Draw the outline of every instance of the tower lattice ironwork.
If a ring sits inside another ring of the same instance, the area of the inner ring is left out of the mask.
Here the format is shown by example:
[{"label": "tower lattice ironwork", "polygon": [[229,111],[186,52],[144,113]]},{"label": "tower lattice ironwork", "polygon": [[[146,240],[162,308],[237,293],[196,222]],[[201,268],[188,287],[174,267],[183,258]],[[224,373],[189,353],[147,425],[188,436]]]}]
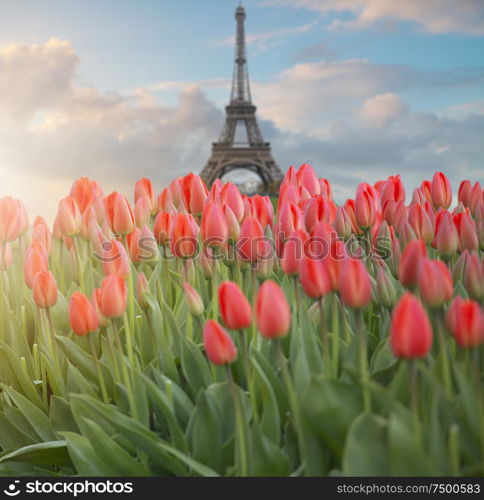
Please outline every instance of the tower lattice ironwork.
[{"label": "tower lattice ironwork", "polygon": [[[240,5],[235,11],[236,27],[236,37],[235,60],[230,103],[226,107],[226,119],[218,142],[212,143],[212,153],[200,176],[209,185],[229,172],[238,169],[245,169],[255,172],[261,178],[265,190],[272,191],[277,189],[283,176],[271,153],[270,143],[264,141],[256,118],[256,106],[252,103],[247,63],[247,56],[244,24],[246,16],[245,9]],[[239,129],[243,133],[242,141],[239,135]]]}]

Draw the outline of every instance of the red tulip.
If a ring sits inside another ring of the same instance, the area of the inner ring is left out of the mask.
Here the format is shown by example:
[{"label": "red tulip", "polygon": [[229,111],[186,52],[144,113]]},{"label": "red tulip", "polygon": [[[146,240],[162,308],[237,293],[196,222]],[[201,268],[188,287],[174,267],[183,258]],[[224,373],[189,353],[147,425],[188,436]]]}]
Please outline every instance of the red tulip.
[{"label": "red tulip", "polygon": [[41,241],[48,254],[52,253],[51,252],[52,244],[52,234],[48,225],[42,217],[38,216],[34,220],[33,224],[32,241]]},{"label": "red tulip", "polygon": [[148,200],[144,197],[141,197],[136,200],[134,209],[135,227],[142,227],[150,223],[151,215],[151,207]]},{"label": "red tulip", "polygon": [[198,246],[198,227],[195,221],[191,215],[182,213],[178,213],[174,218],[171,230],[171,238],[170,247],[172,254],[179,258],[191,258],[196,254]]},{"label": "red tulip", "polygon": [[446,176],[441,172],[436,172],[433,177],[430,190],[431,190],[431,197],[433,205],[437,209],[442,208],[447,209],[451,205],[452,201],[452,192],[450,184]]},{"label": "red tulip", "polygon": [[463,299],[458,295],[449,307],[446,318],[446,322],[454,337],[459,346],[463,348],[468,348],[475,347],[484,342],[484,315],[481,307],[476,301]]},{"label": "red tulip", "polygon": [[429,202],[432,203],[432,195],[431,193],[432,189],[432,185],[431,181],[427,180],[422,181],[422,182],[420,186],[420,192],[424,199]]},{"label": "red tulip", "polygon": [[130,233],[134,228],[134,215],[128,200],[117,192],[114,192],[104,198],[105,207],[107,220],[113,233],[116,235],[125,235]]},{"label": "red tulip", "polygon": [[183,192],[182,192],[185,205],[189,212],[194,215],[199,215],[202,213],[204,204],[208,194],[208,191],[202,179],[196,174],[191,173],[183,178],[182,185]]},{"label": "red tulip", "polygon": [[464,284],[467,291],[471,297],[479,301],[484,300],[484,262],[480,260],[477,254],[471,253],[468,258],[464,268],[463,279]]},{"label": "red tulip", "polygon": [[70,299],[68,308],[70,324],[73,331],[76,335],[82,336],[97,330],[99,326],[99,320],[94,306],[84,294],[78,291],[73,293]]},{"label": "red tulip", "polygon": [[33,291],[33,299],[38,308],[48,308],[52,307],[57,303],[58,295],[57,284],[54,275],[48,271],[40,271],[34,276]]},{"label": "red tulip", "polygon": [[223,328],[220,324],[215,321],[210,319],[206,323],[204,327],[203,334],[205,350],[208,358],[210,362],[216,365],[223,365],[233,362],[237,357],[237,349],[229,334]]},{"label": "red tulip", "polygon": [[287,300],[281,287],[271,280],[267,280],[259,288],[256,299],[256,314],[257,326],[262,335],[267,338],[277,338],[287,335],[289,331],[291,323],[291,312]]},{"label": "red tulip", "polygon": [[142,178],[136,182],[134,194],[135,204],[139,199],[144,198],[149,206],[149,210],[151,214],[155,214],[157,210],[157,200],[154,191],[152,183],[148,178]]},{"label": "red tulip", "polygon": [[341,298],[344,304],[353,308],[362,308],[369,304],[372,297],[371,281],[367,270],[362,261],[356,259],[348,258],[342,264],[339,279],[339,287]]},{"label": "red tulip", "polygon": [[27,251],[24,262],[24,279],[27,286],[32,289],[34,285],[34,280],[37,273],[43,271],[48,271],[48,263],[47,254],[43,246],[40,242],[33,242]]},{"label": "red tulip", "polygon": [[76,202],[82,215],[91,205],[92,205],[95,199],[103,196],[102,190],[97,182],[89,179],[86,177],[81,177],[74,182],[70,191],[70,195]]},{"label": "red tulip", "polygon": [[311,166],[307,164],[302,164],[299,168],[296,174],[296,180],[299,187],[304,187],[308,192],[310,196],[319,195],[321,191],[319,180],[314,170]]},{"label": "red tulip", "polygon": [[106,317],[102,315],[100,308],[101,300],[101,289],[99,288],[95,288],[92,293],[91,302],[93,306],[94,307],[98,318],[100,328],[101,327],[105,327],[109,325],[109,318]]},{"label": "red tulip", "polygon": [[310,298],[319,298],[330,292],[332,288],[332,284],[330,276],[323,261],[306,256],[301,262],[300,271],[300,281],[304,291]]},{"label": "red tulip", "polygon": [[136,228],[129,234],[127,236],[127,244],[131,260],[135,263],[140,262],[147,262],[155,260],[158,255],[158,247],[154,235],[148,226],[144,225],[142,229]]},{"label": "red tulip", "polygon": [[478,243],[478,239],[476,230],[476,226],[474,222],[471,218],[468,213],[464,212],[458,214],[453,217],[455,226],[456,226],[459,238],[460,248],[462,250],[466,249],[469,250],[477,250],[479,247]]},{"label": "red tulip", "polygon": [[421,260],[427,255],[427,252],[425,244],[423,240],[417,239],[409,242],[402,253],[399,262],[399,268],[398,272],[400,281],[404,286],[409,287],[415,286],[417,283],[419,268]]},{"label": "red tulip", "polygon": [[221,200],[224,207],[227,206],[231,209],[235,217],[239,223],[242,221],[244,214],[244,204],[242,196],[239,190],[236,185],[228,181],[223,187],[221,191]]},{"label": "red tulip", "polygon": [[390,342],[394,355],[401,358],[409,358],[409,359],[425,357],[431,349],[433,336],[432,329],[429,319],[425,310],[420,301],[410,293],[406,292],[401,298],[393,311],[392,316],[390,330]]},{"label": "red tulip", "polygon": [[259,221],[253,217],[246,217],[242,223],[237,246],[238,254],[242,260],[246,261],[255,262],[258,258],[260,249],[259,247],[260,243],[264,238],[264,234],[263,229]]},{"label": "red tulip", "polygon": [[236,330],[242,330],[247,328],[251,325],[252,319],[252,313],[250,303],[236,283],[229,281],[225,281],[220,284],[218,291],[218,297],[221,315],[226,326],[231,329]]},{"label": "red tulip", "polygon": [[465,207],[469,206],[472,187],[470,180],[463,180],[460,185],[458,189],[458,201],[462,203]]},{"label": "red tulip", "polygon": [[78,205],[74,198],[71,197],[67,197],[62,199],[59,204],[57,218],[61,232],[66,236],[72,237],[80,233],[82,223],[81,214]]},{"label": "red tulip", "polygon": [[448,301],[452,298],[453,290],[453,283],[451,274],[449,269],[444,262],[437,260],[432,260],[424,258],[421,261],[419,270],[417,274],[418,287],[423,301],[432,307],[439,307],[444,303]]},{"label": "red tulip", "polygon": [[173,221],[173,216],[169,213],[159,212],[156,217],[153,228],[153,232],[159,244],[163,246],[167,245],[171,230],[171,226]]},{"label": "red tulip", "polygon": [[164,188],[161,192],[157,199],[158,208],[157,206],[158,213],[159,212],[169,212],[172,208],[174,209],[173,199],[171,193],[171,192],[168,188]]},{"label": "red tulip", "polygon": [[124,247],[120,241],[114,239],[103,244],[103,251],[101,257],[103,269],[105,275],[119,275],[126,278],[130,271],[128,256]]},{"label": "red tulip", "polygon": [[281,267],[284,273],[288,275],[298,275],[301,263],[303,259],[305,251],[305,244],[309,236],[305,231],[300,229],[296,231],[285,241],[280,261]]},{"label": "red tulip", "polygon": [[205,204],[203,211],[200,229],[203,244],[215,248],[222,248],[226,246],[228,235],[228,226],[224,215],[221,206],[215,202],[211,201]]},{"label": "red tulip", "polygon": [[375,222],[376,218],[376,209],[377,211],[376,202],[374,196],[370,191],[364,189],[357,192],[355,200],[355,213],[356,221],[359,227],[363,229],[368,229],[372,227]]},{"label": "red tulip", "polygon": [[431,217],[421,204],[412,203],[409,208],[408,213],[408,221],[413,230],[418,238],[422,239],[426,244],[430,244],[434,238],[435,220],[434,222],[433,211]]},{"label": "red tulip", "polygon": [[126,309],[127,301],[127,288],[123,277],[118,275],[110,275],[103,279],[101,284],[100,301],[100,310],[102,315],[109,318],[116,318],[122,316]]},{"label": "red tulip", "polygon": [[387,200],[391,200],[397,202],[405,202],[405,190],[403,185],[401,181],[400,174],[395,176],[390,176],[383,184],[380,193],[381,206],[382,204],[382,207]]},{"label": "red tulip", "polygon": [[258,220],[264,229],[267,226],[273,226],[274,212],[272,202],[268,196],[255,195],[250,199],[252,200],[253,214]]},{"label": "red tulip", "polygon": [[287,202],[282,205],[279,215],[278,222],[278,228],[280,233],[282,233],[282,237],[283,241],[296,231],[295,230],[303,228],[303,216],[299,208],[294,203]]},{"label": "red tulip", "polygon": [[434,243],[441,255],[445,257],[449,257],[456,254],[459,244],[459,236],[451,214],[446,210],[438,212],[436,219],[436,227]]}]

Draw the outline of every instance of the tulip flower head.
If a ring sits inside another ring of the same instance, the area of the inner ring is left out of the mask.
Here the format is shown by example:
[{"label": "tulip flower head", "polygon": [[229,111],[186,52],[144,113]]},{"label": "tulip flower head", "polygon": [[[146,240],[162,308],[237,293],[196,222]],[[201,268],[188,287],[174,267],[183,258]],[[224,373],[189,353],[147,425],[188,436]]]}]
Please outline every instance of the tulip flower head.
[{"label": "tulip flower head", "polygon": [[99,320],[94,306],[82,292],[78,291],[74,292],[69,301],[68,311],[71,328],[76,335],[83,336],[88,334],[98,329],[99,325]]},{"label": "tulip flower head", "polygon": [[252,312],[250,304],[243,292],[236,283],[229,281],[225,281],[220,284],[218,291],[218,296],[220,311],[224,324],[229,328],[233,330],[242,330],[247,328],[251,325],[252,319]]},{"label": "tulip flower head", "polygon": [[285,336],[289,333],[291,322],[291,314],[288,302],[281,287],[271,280],[267,280],[259,288],[256,299],[256,316],[257,326],[263,337],[273,339]]},{"label": "tulip flower head", "polygon": [[218,365],[223,365],[231,363],[237,358],[237,349],[232,339],[225,329],[216,321],[210,319],[205,324],[203,332],[203,337],[206,354],[211,363]]}]

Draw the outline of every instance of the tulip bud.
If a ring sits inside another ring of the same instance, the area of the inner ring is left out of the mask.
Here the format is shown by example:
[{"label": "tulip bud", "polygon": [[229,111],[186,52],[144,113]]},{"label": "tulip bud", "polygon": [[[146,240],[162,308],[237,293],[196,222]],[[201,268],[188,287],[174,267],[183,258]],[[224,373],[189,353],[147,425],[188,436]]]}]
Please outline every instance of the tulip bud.
[{"label": "tulip bud", "polygon": [[78,291],[73,293],[70,299],[68,308],[70,324],[73,331],[76,335],[82,336],[97,330],[99,326],[99,320],[94,306],[84,294]]},{"label": "tulip bud", "polygon": [[431,307],[439,307],[452,298],[453,290],[453,283],[451,274],[449,269],[444,262],[436,260],[431,260],[425,258],[421,260],[419,271],[417,277],[418,287],[423,301]]},{"label": "tulip bud", "polygon": [[60,231],[66,236],[72,237],[80,233],[82,223],[81,214],[76,202],[73,197],[66,197],[60,201],[57,215]]},{"label": "tulip bud", "polygon": [[48,225],[42,217],[38,216],[34,220],[33,224],[32,241],[41,241],[46,249],[48,255],[50,255],[52,247],[52,234]]},{"label": "tulip bud", "polygon": [[197,174],[190,173],[182,179],[182,194],[185,206],[192,215],[201,215],[208,193],[208,191],[202,179]]},{"label": "tulip bud", "polygon": [[241,222],[244,215],[244,204],[242,196],[239,191],[235,184],[228,182],[223,187],[221,191],[221,200],[224,207],[230,208],[239,224]]},{"label": "tulip bud", "polygon": [[283,272],[288,275],[298,275],[301,263],[303,259],[305,251],[305,244],[309,236],[305,231],[300,229],[296,231],[285,241],[280,262]]},{"label": "tulip bud", "polygon": [[201,297],[197,291],[188,283],[184,281],[183,286],[185,295],[185,299],[188,307],[189,312],[194,316],[199,316],[203,315],[204,310],[204,306],[203,301]]},{"label": "tulip bud", "polygon": [[332,284],[330,276],[323,261],[311,258],[312,257],[305,256],[301,262],[300,273],[300,281],[304,291],[310,298],[319,298],[330,292],[332,288]]},{"label": "tulip bud", "polygon": [[352,232],[351,220],[344,207],[341,206],[337,208],[334,226],[339,237],[346,240],[351,236]]},{"label": "tulip bud", "polygon": [[412,203],[409,208],[408,213],[408,221],[414,232],[417,238],[422,239],[426,244],[430,244],[432,242],[434,235],[434,228],[435,224],[433,219],[421,204]]},{"label": "tulip bud", "polygon": [[469,255],[464,271],[463,280],[465,288],[471,297],[478,301],[484,300],[484,263],[479,258],[477,254],[474,253]]},{"label": "tulip bud", "polygon": [[[136,182],[134,194],[135,206],[139,199],[145,199],[148,206],[150,214],[155,214],[157,210],[157,202],[154,191],[152,183],[148,178],[142,178]],[[139,227],[145,224],[141,224]]]},{"label": "tulip bud", "polygon": [[242,330],[247,328],[251,325],[252,319],[252,310],[249,302],[236,283],[228,281],[225,281],[220,284],[218,291],[218,297],[221,315],[226,326],[231,329],[236,330]]},{"label": "tulip bud", "polygon": [[198,263],[202,270],[204,277],[208,279],[212,279],[214,275],[216,258],[214,256],[212,250],[208,247],[202,247],[198,255]]},{"label": "tulip bud", "polygon": [[430,190],[431,190],[431,196],[432,202],[436,210],[437,209],[442,208],[447,209],[451,205],[452,199],[452,192],[450,184],[446,176],[441,172],[436,172],[433,177]]},{"label": "tulip bud", "polygon": [[256,314],[257,326],[262,336],[272,339],[284,336],[288,334],[291,324],[291,312],[287,300],[281,287],[271,280],[267,280],[259,288],[256,299]]},{"label": "tulip bud", "polygon": [[361,260],[347,258],[342,264],[340,275],[339,284],[340,295],[344,304],[353,308],[361,308],[366,307],[371,300],[372,296],[371,281],[367,270]]},{"label": "tulip bud", "polygon": [[116,235],[125,235],[131,232],[134,228],[134,215],[130,205],[126,198],[116,192],[114,192],[104,198],[106,216],[112,232]]},{"label": "tulip bud", "polygon": [[228,237],[228,226],[221,207],[216,202],[208,202],[204,205],[200,229],[203,245],[215,248],[222,248],[226,245]]},{"label": "tulip bud", "polygon": [[438,251],[445,257],[456,255],[459,244],[459,236],[451,214],[446,210],[439,213],[436,221],[435,244]]},{"label": "tulip bud", "polygon": [[171,240],[170,247],[172,254],[179,258],[191,258],[196,254],[198,247],[198,227],[193,219],[189,214],[179,213],[175,217],[172,225],[171,234]]},{"label": "tulip bud", "polygon": [[446,321],[448,327],[451,331],[458,345],[463,348],[471,348],[476,347],[484,342],[484,315],[481,306],[476,302],[472,300],[464,300],[459,296],[454,299],[447,312]]},{"label": "tulip bud", "polygon": [[21,203],[17,200],[13,199],[9,195],[0,199],[0,241],[14,242],[20,235],[21,231]]},{"label": "tulip bud", "polygon": [[41,242],[33,242],[32,243],[27,251],[24,262],[24,279],[27,286],[32,289],[34,284],[34,280],[37,273],[43,271],[48,271],[48,260],[46,251]]},{"label": "tulip bud", "polygon": [[406,292],[401,298],[393,311],[392,316],[390,330],[390,342],[394,355],[401,358],[409,358],[409,359],[425,357],[431,349],[433,337],[432,328],[426,312],[420,301],[410,293]]},{"label": "tulip bud", "polygon": [[127,300],[127,288],[123,277],[118,275],[110,275],[103,279],[101,284],[100,301],[100,310],[103,316],[110,318],[116,318],[122,316],[126,310]]},{"label": "tulip bud", "polygon": [[363,229],[368,229],[372,227],[375,222],[376,218],[376,203],[374,198],[370,192],[366,190],[361,190],[357,192],[355,200],[355,213],[356,221],[359,227]]},{"label": "tulip bud", "polygon": [[140,228],[150,223],[151,213],[152,208],[148,200],[144,197],[141,197],[136,200],[135,205],[134,211],[135,225],[136,227]]},{"label": "tulip bud", "polygon": [[404,250],[401,255],[399,262],[399,279],[403,286],[410,287],[416,286],[420,263],[423,258],[426,257],[427,253],[426,247],[423,241],[419,239],[411,241]]},{"label": "tulip bud", "polygon": [[53,275],[50,271],[41,271],[35,275],[33,287],[33,299],[38,308],[48,308],[52,307],[56,304],[58,296],[57,285],[56,281]]},{"label": "tulip bud", "polygon": [[392,308],[395,304],[397,300],[397,295],[395,285],[392,278],[390,277],[389,273],[386,272],[383,267],[380,267],[377,272],[376,283],[376,294],[379,302],[384,306],[388,308]]},{"label": "tulip bud", "polygon": [[237,357],[237,349],[229,334],[223,328],[220,324],[215,321],[210,319],[206,323],[204,327],[203,334],[205,350],[208,358],[210,362],[216,365],[222,365],[232,363]]},{"label": "tulip bud", "polygon": [[144,273],[140,272],[138,275],[136,287],[136,298],[139,305],[142,309],[146,309],[149,307],[149,303],[145,297],[150,294],[150,286],[148,281]]},{"label": "tulip bud", "polygon": [[458,201],[464,205],[466,207],[470,206],[469,205],[471,192],[472,190],[472,186],[470,180],[463,180],[460,185],[458,189]]},{"label": "tulip bud", "polygon": [[259,257],[257,263],[257,268],[256,270],[257,278],[261,280],[267,279],[272,273],[274,267],[275,261],[275,251],[273,247],[268,239],[264,239],[260,244],[259,253]]},{"label": "tulip bud", "polygon": [[460,249],[463,250],[465,249],[470,250],[477,250],[479,246],[475,223],[467,213],[463,212],[458,214],[454,216],[454,223],[457,229],[458,234],[459,238]]},{"label": "tulip bud", "polygon": [[105,327],[109,325],[109,318],[106,317],[102,315],[100,308],[101,300],[101,289],[99,288],[95,288],[92,293],[91,302],[95,309],[98,317],[99,325],[101,327]]},{"label": "tulip bud", "polygon": [[109,242],[105,242],[102,247],[103,249],[101,257],[102,261],[103,269],[105,275],[118,275],[125,277],[130,273],[129,260],[125,249],[120,241],[114,239]]},{"label": "tulip bud", "polygon": [[167,245],[171,230],[171,226],[173,221],[173,216],[169,213],[159,212],[156,217],[153,228],[153,232],[156,239],[160,245],[165,246]]},{"label": "tulip bud", "polygon": [[242,223],[237,246],[238,254],[241,259],[247,261],[254,263],[258,259],[259,246],[260,242],[264,240],[264,234],[263,229],[259,221],[253,217],[246,217]]}]

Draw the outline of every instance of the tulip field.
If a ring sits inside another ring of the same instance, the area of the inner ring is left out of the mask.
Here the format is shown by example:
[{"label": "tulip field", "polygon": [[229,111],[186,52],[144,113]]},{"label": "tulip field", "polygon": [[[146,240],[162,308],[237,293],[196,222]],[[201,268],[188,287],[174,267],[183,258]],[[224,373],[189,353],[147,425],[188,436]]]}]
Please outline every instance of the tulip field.
[{"label": "tulip field", "polygon": [[481,184],[465,180],[453,187],[441,171],[407,194],[398,174],[371,185],[363,182],[356,187],[354,197],[339,205],[333,200],[331,184],[306,164],[287,171],[277,197],[242,195],[233,183],[217,181],[208,188],[195,173],[176,179],[158,195],[147,178],[137,181],[132,202],[117,192],[106,195],[96,181],[80,177],[60,202],[54,223],[27,213],[23,203],[8,196],[0,198],[0,476],[484,476],[484,199]]}]

